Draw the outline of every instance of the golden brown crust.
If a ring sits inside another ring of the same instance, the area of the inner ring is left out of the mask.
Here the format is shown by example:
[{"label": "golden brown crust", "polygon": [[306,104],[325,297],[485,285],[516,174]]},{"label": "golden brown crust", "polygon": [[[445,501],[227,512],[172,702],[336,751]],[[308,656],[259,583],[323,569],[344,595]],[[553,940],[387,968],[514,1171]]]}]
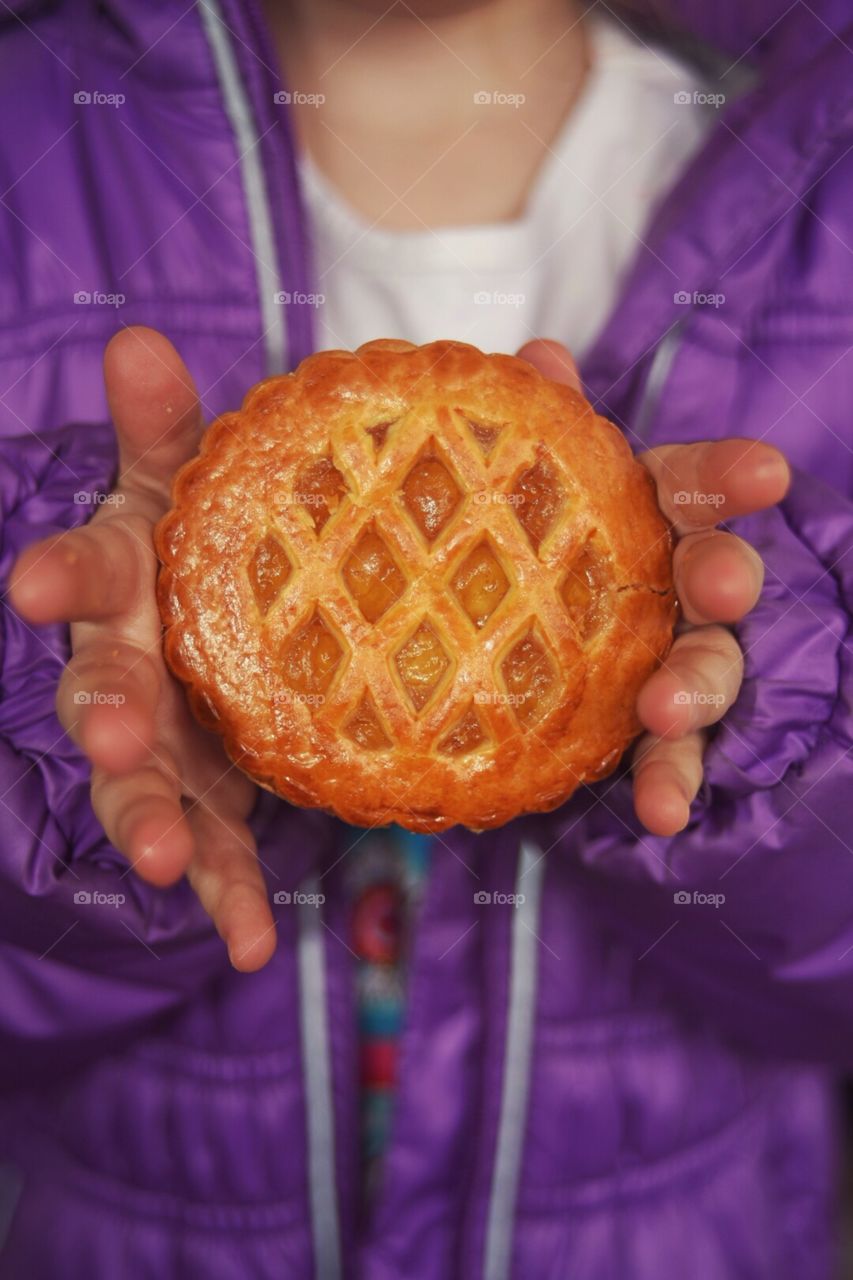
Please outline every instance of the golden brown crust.
[{"label": "golden brown crust", "polygon": [[459,822],[479,830],[561,804],[578,785],[609,773],[640,728],[634,709],[638,690],[669,650],[676,613],[669,528],[657,507],[652,480],[615,426],[598,417],[579,393],[548,380],[520,358],[484,354],[466,343],[375,341],[353,352],[329,351],[310,356],[293,374],[267,380],[248,392],[241,411],[220,417],[207,431],[199,453],[174,478],[172,511],[156,527],[156,545],[162,564],[158,587],[168,664],[185,685],[199,722],[221,734],[230,757],[262,784],[299,805],[325,808],[360,826],[398,822],[414,830],[437,831]]}]

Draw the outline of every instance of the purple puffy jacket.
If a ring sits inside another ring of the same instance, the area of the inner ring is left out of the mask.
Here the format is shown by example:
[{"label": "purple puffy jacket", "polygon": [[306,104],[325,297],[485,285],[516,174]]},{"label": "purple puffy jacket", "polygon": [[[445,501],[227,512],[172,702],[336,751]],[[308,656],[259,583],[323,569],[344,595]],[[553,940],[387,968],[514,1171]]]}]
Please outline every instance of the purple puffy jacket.
[{"label": "purple puffy jacket", "polygon": [[[456,830],[438,845],[415,939],[397,1104],[382,1184],[367,1219],[360,1215],[353,976],[338,824],[262,795],[252,819],[273,891],[324,887],[324,909],[277,904],[280,945],[267,969],[239,976],[185,883],[160,892],[134,878],[90,812],[85,760],[62,734],[52,703],[69,642],[64,626],[34,630],[3,610],[0,721],[0,1032],[2,1079],[2,1280],[501,1280],[826,1280],[832,1264],[834,1077],[853,1062],[853,553],[853,35],[848,0],[670,1],[686,34],[720,54],[721,92],[749,64],[755,81],[721,111],[706,146],[661,209],[612,317],[582,370],[599,409],[652,443],[750,434],[786,449],[798,472],[783,506],[735,523],[767,561],[764,595],[738,631],[747,659],[743,691],[708,746],[706,781],[685,832],[667,841],[639,830],[624,771],[551,813],[480,837]],[[30,540],[84,521],[93,508],[73,496],[108,491],[116,464],[99,368],[104,344],[120,323],[162,328],[186,356],[210,415],[238,404],[245,387],[311,352],[311,308],[275,305],[276,292],[312,290],[286,113],[256,0],[86,0],[37,4],[0,7],[0,494],[3,573]],[[523,906],[482,910],[476,893],[523,892]],[[85,100],[91,94],[124,94],[119,107]]]}]

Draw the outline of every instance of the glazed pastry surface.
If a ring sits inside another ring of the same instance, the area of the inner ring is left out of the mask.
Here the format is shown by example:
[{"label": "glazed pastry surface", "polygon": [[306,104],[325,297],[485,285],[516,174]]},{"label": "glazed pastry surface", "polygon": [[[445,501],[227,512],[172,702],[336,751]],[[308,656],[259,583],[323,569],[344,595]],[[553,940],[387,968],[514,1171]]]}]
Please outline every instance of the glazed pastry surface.
[{"label": "glazed pastry surface", "polygon": [[201,723],[221,735],[229,756],[258,782],[295,804],[326,809],[357,825],[401,824],[415,831],[439,831],[457,823],[481,830],[562,803],[579,785],[610,773],[638,729],[636,694],[669,650],[676,613],[669,528],[657,505],[652,480],[616,427],[597,415],[579,393],[545,378],[525,361],[450,341],[418,346],[389,340],[313,355],[291,374],[267,380],[249,392],[241,409],[212,423],[198,453],[175,477],[172,509],[157,526],[158,588],[166,657]]}]

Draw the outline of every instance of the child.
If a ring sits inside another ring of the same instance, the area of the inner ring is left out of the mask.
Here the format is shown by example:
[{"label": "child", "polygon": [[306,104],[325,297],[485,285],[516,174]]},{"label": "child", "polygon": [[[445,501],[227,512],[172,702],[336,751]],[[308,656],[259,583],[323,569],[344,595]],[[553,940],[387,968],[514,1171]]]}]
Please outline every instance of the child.
[{"label": "child", "polygon": [[[849,162],[853,82],[841,3],[702,6],[647,10],[583,12],[562,0],[422,0],[385,6],[376,0],[204,0],[196,7],[109,0],[96,6],[16,6],[2,31],[4,300],[13,322],[2,340],[4,566],[14,608],[4,615],[2,936],[7,1218],[0,1276],[91,1277],[627,1280],[827,1277],[831,1252],[833,1073],[853,1058],[853,893],[849,631],[851,600],[850,297]],[[685,627],[637,707],[647,733],[620,772],[555,811],[480,837],[458,829],[425,846],[398,833],[360,833],[257,792],[194,722],[161,660],[151,528],[206,419],[238,403],[245,388],[325,345],[351,346],[375,336],[460,339],[521,354],[553,377],[575,381],[574,350],[587,392],[642,453],[679,540],[675,564]],[[369,1183],[359,1140],[359,1055],[372,1102]]]}]

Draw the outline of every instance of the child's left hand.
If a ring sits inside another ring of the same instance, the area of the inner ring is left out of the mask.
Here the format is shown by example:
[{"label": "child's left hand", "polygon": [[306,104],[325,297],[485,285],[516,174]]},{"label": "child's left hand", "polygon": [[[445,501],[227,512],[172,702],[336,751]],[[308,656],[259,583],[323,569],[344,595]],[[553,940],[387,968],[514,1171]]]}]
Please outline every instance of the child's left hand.
[{"label": "child's left hand", "polygon": [[[638,740],[633,761],[634,801],[637,815],[651,833],[673,835],[687,824],[690,805],[700,787],[706,727],[720,720],[737,697],[743,674],[743,654],[730,628],[756,605],[763,583],[763,564],[757,552],[740,537],[714,528],[722,521],[772,506],[784,497],[790,482],[790,470],[783,454],[777,448],[754,440],[732,438],[720,441],[660,446],[638,456],[654,477],[661,509],[672,523],[677,540],[674,555],[675,584],[682,611],[682,623],[668,658],[641,690],[637,712],[647,732]],[[581,388],[576,366],[565,346],[542,340],[526,344],[518,353],[552,379]]]}]

